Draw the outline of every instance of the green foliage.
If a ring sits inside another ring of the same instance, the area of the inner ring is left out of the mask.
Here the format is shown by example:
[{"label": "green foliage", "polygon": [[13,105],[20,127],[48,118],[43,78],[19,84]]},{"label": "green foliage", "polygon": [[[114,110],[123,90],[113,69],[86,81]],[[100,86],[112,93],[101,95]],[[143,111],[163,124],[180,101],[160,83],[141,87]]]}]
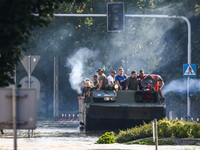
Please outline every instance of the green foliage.
[{"label": "green foliage", "polygon": [[172,140],[158,140],[158,144],[161,145],[173,145],[174,143],[174,141]]},{"label": "green foliage", "polygon": [[159,121],[158,122],[158,136],[161,137],[171,137],[172,136],[171,125],[170,121],[164,119]]},{"label": "green foliage", "polygon": [[[169,121],[165,119],[158,121],[158,137],[170,137],[185,138],[194,136],[195,138],[199,138],[200,136],[200,124],[183,121],[177,120]],[[116,141],[120,143],[126,142],[139,139],[145,138],[153,136],[152,129],[152,122],[148,123],[150,124],[146,124],[129,129],[123,131],[123,130],[120,131],[118,137],[117,135]]]},{"label": "green foliage", "polygon": [[143,123],[145,124],[143,125],[137,126],[133,128],[125,130],[126,131],[120,131],[117,139],[117,142],[121,143],[133,140],[144,138],[152,136],[153,132],[152,134],[152,122],[148,124]]},{"label": "green foliage", "polygon": [[[27,0],[0,0],[0,8],[1,12],[0,19],[0,56],[0,87],[4,86],[8,86],[9,84],[14,82],[12,76],[13,78],[15,68],[20,60],[22,56],[22,52],[27,50],[28,39],[31,34],[31,31],[36,27],[43,27],[48,25],[53,18],[53,13],[63,1],[69,2],[73,2],[73,0]],[[38,16],[32,15],[34,14],[38,14]]]},{"label": "green foliage", "polygon": [[196,138],[200,138],[200,124],[196,124],[196,123],[192,126],[192,130],[191,134]]},{"label": "green foliage", "polygon": [[196,145],[196,142],[194,141],[189,144],[191,145]]},{"label": "green foliage", "polygon": [[[135,144],[148,145],[155,145],[155,142],[153,142],[153,139],[145,139],[147,140],[142,140],[134,142],[130,142],[126,144]],[[158,145],[173,145],[174,143],[174,141],[172,140],[158,140]]]},{"label": "green foliage", "polygon": [[174,136],[178,138],[185,138],[189,137],[190,133],[190,127],[189,123],[183,122],[184,121],[179,121],[173,124],[171,129],[173,133]]},{"label": "green foliage", "polygon": [[99,144],[108,144],[115,143],[115,136],[114,138],[115,133],[113,132],[106,132],[105,134],[101,136],[97,142]]}]

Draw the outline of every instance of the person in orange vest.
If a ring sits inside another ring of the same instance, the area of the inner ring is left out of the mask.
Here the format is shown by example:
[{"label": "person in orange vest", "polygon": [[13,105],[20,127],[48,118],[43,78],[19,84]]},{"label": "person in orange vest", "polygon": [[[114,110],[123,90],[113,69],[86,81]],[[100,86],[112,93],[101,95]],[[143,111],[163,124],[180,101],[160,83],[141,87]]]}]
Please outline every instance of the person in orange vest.
[{"label": "person in orange vest", "polygon": [[154,79],[156,81],[156,85],[155,85],[154,89],[158,91],[161,96],[162,97],[163,97],[162,93],[160,89],[159,79],[158,76],[155,76]]},{"label": "person in orange vest", "polygon": [[154,89],[156,90],[160,89],[159,88],[158,76],[155,76],[154,79],[156,82]]}]

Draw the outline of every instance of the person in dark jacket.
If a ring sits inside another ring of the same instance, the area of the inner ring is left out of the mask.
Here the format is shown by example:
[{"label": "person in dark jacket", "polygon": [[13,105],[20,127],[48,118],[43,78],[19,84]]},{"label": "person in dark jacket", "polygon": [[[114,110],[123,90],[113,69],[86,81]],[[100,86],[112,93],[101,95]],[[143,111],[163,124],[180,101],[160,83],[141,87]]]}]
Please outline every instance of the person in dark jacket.
[{"label": "person in dark jacket", "polygon": [[139,86],[137,78],[137,72],[136,71],[132,71],[132,73],[131,78],[130,76],[126,82],[126,90],[138,90],[138,84]]},{"label": "person in dark jacket", "polygon": [[142,80],[145,79],[144,72],[143,68],[141,71],[140,69],[140,73],[139,76],[136,78],[138,78],[139,86],[139,90],[142,90],[143,88],[141,84]]},{"label": "person in dark jacket", "polygon": [[97,89],[98,87],[99,82],[98,79],[98,75],[96,73],[93,77],[94,82],[93,80],[94,85],[93,89]]},{"label": "person in dark jacket", "polygon": [[150,79],[147,83],[147,87],[144,87],[144,91],[154,91],[154,88],[152,86],[153,83]]}]

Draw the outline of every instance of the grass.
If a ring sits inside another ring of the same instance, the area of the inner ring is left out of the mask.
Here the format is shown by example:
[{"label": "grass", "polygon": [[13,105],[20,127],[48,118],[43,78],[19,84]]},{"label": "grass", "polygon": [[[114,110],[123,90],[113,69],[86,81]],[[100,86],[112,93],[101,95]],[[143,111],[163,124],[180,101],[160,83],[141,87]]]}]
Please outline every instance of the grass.
[{"label": "grass", "polygon": [[194,141],[189,144],[191,145],[195,145],[197,143]]},{"label": "grass", "polygon": [[38,116],[37,119],[37,121],[51,121],[53,119],[49,118],[48,118],[44,116]]},{"label": "grass", "polygon": [[[133,144],[148,145],[155,145],[155,142],[153,142],[153,139],[144,139],[146,140],[142,140],[133,142],[124,143],[127,144]],[[174,143],[174,141],[172,140],[158,140],[158,145],[173,145]]]}]

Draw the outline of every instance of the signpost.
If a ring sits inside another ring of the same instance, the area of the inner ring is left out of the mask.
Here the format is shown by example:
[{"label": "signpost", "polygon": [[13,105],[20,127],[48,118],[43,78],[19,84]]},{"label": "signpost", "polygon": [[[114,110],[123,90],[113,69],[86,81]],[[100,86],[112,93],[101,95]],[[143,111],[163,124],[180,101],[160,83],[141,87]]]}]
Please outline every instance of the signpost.
[{"label": "signpost", "polygon": [[[36,115],[37,109],[36,90],[31,88],[30,90],[29,88],[23,89],[16,89],[14,85],[13,88],[0,88],[0,129],[12,129],[13,119],[12,119],[14,111],[15,112],[16,112],[14,116],[16,117],[17,115],[17,120],[16,125],[17,123],[17,129],[35,129],[36,127]],[[16,100],[17,109],[11,106],[15,104],[12,101],[14,97]]]},{"label": "signpost", "polygon": [[[34,56],[28,55],[30,56],[24,56],[21,60],[21,62],[25,69],[28,75],[28,88],[31,88],[31,75],[36,66],[40,59],[40,56]],[[28,130],[28,137],[30,137],[30,130]]]},{"label": "signpost", "polygon": [[189,121],[190,119],[191,105],[191,103],[189,95],[189,90],[190,86],[189,88],[190,82],[189,83],[190,77],[196,77],[196,65],[194,64],[184,64],[183,67],[183,77],[187,77],[188,78],[187,83],[187,113],[186,120]]},{"label": "signpost", "polygon": [[33,56],[29,55],[31,56],[24,56],[21,60],[21,62],[25,69],[28,75],[28,80],[29,78],[28,82],[29,80],[28,84],[29,86],[27,87],[31,88],[31,75],[36,66],[40,59],[40,56]]},{"label": "signpost", "polygon": [[154,119],[152,123],[153,123],[153,142],[155,142],[155,150],[158,150],[158,137],[157,124],[157,119]]},{"label": "signpost", "polygon": [[21,89],[17,90],[15,85],[12,85],[12,88],[0,88],[0,129],[13,129],[14,143],[14,150],[17,150],[17,129],[35,129],[36,127],[36,119],[37,113],[36,104],[36,90],[34,89]]},{"label": "signpost", "polygon": [[196,77],[196,65],[194,64],[184,64],[183,67],[183,77]]},{"label": "signpost", "polygon": [[[41,86],[39,81],[36,77],[32,76],[30,78],[31,80],[30,84],[31,88],[35,88],[37,92],[37,100],[39,100],[40,96],[40,88]],[[21,86],[21,88],[29,88],[29,77],[27,76],[26,76],[22,78],[19,83]]]}]

